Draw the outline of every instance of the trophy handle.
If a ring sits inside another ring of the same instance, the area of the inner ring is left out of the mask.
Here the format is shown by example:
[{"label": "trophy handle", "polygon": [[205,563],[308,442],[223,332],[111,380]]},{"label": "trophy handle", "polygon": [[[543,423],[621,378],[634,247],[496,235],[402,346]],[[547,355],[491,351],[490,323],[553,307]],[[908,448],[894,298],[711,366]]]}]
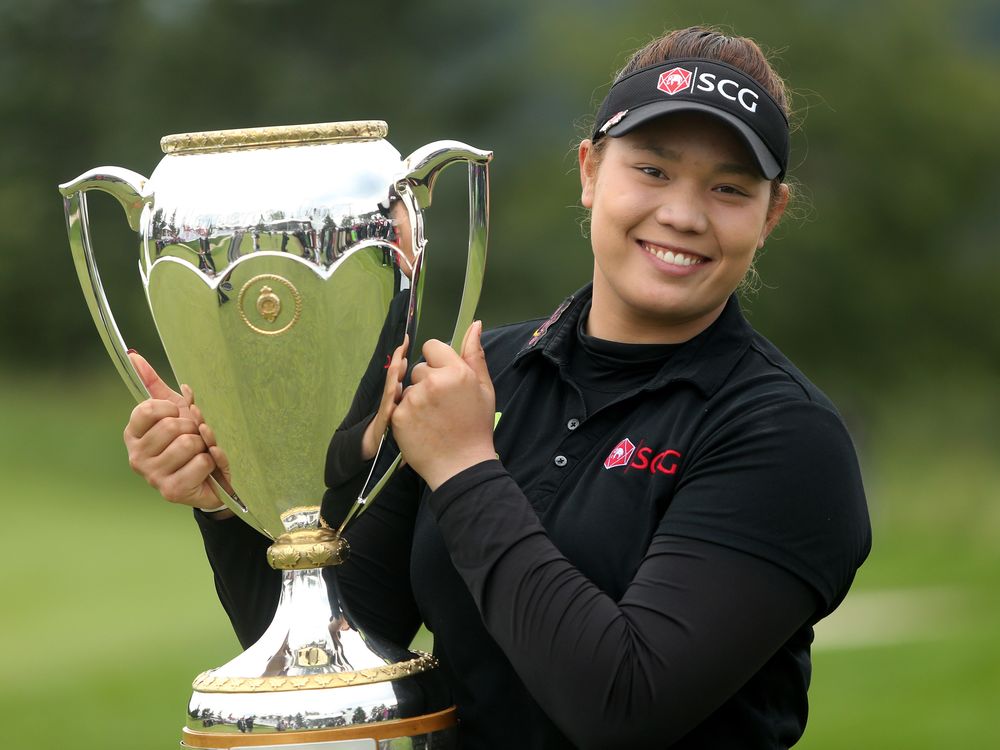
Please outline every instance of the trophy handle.
[{"label": "trophy handle", "polygon": [[103,167],[88,171],[72,181],[59,185],[62,194],[71,251],[83,294],[102,340],[119,374],[135,399],[139,402],[151,397],[127,355],[127,349],[105,295],[93,251],[89,225],[86,192],[95,189],[111,194],[121,205],[125,212],[130,228],[137,231],[141,214],[147,198],[144,194],[146,177],[126,169],[114,167]]},{"label": "trophy handle", "polygon": [[[408,172],[398,183],[406,186],[420,210],[430,206],[435,182],[442,171],[452,164],[463,162],[468,163],[469,195],[469,244],[462,296],[451,340],[452,347],[459,352],[464,334],[473,321],[480,295],[485,271],[489,214],[489,194],[488,165],[493,156],[492,152],[479,149],[457,141],[444,140],[428,144],[414,151],[403,163]],[[365,495],[363,491],[340,525],[337,533],[342,533],[350,520],[364,510],[395,474],[402,464],[403,456],[398,453],[391,464]],[[423,245],[422,226],[417,225],[418,245]],[[375,467],[385,444],[384,435],[376,455]],[[366,488],[374,477],[370,475],[365,484]],[[412,320],[406,324],[409,331]]]},{"label": "trophy handle", "polygon": [[[128,356],[127,349],[104,292],[91,241],[86,195],[87,191],[96,189],[111,195],[121,204],[131,229],[138,231],[143,209],[152,196],[145,193],[146,178],[136,172],[116,167],[102,167],[88,171],[77,178],[59,186],[63,200],[71,251],[83,293],[101,338],[119,374],[138,403],[151,397]],[[268,534],[234,491],[230,492],[219,480],[221,474],[213,473],[209,479],[217,497],[241,518],[263,534]]]},{"label": "trophy handle", "polygon": [[472,322],[481,292],[487,248],[489,199],[488,164],[494,154],[490,151],[481,150],[457,141],[437,141],[417,149],[404,161],[409,173],[400,181],[407,184],[419,208],[430,207],[435,182],[442,171],[450,165],[460,162],[468,163],[469,189],[469,237],[468,254],[462,296],[451,341],[457,352],[460,347],[463,335]]}]

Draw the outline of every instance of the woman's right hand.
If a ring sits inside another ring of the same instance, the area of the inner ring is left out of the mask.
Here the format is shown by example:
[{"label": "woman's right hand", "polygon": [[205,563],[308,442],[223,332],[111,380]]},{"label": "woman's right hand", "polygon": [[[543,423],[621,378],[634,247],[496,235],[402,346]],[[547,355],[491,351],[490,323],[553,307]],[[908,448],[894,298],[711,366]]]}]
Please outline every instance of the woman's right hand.
[{"label": "woman's right hand", "polygon": [[402,382],[407,370],[407,363],[408,335],[404,335],[403,343],[394,352],[387,367],[386,378],[382,396],[377,413],[368,425],[363,435],[361,447],[361,457],[365,462],[374,458],[384,435],[389,425],[392,414],[402,395]]},{"label": "woman's right hand", "polygon": [[[124,431],[124,438],[131,468],[157,490],[168,501],[205,510],[217,508],[220,504],[208,478],[218,467],[224,477],[228,478],[228,463],[224,453],[217,447],[211,429],[205,424],[189,387],[181,385],[182,393],[177,393],[168,387],[144,358],[134,352],[128,355],[152,397],[136,406]],[[232,515],[232,511],[224,510],[212,515],[219,520]]]}]

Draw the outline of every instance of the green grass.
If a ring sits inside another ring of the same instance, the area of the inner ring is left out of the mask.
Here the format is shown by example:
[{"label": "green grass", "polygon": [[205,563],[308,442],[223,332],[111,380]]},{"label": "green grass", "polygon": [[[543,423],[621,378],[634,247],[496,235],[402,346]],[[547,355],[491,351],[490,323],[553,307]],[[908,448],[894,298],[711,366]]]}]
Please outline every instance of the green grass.
[{"label": "green grass", "polygon": [[128,469],[120,436],[131,406],[123,386],[108,381],[77,383],[0,381],[0,408],[4,425],[0,437],[0,494],[7,523],[6,559],[13,561],[2,580],[0,595],[5,603],[0,632],[4,652],[0,696],[5,728],[3,747],[11,750],[71,747],[78,749],[176,748],[192,677],[239,652],[215,594],[197,532],[188,510],[167,504]]},{"label": "green grass", "polygon": [[[0,704],[5,722],[4,750],[176,748],[192,677],[229,659],[239,650],[215,595],[197,532],[188,511],[168,504],[128,470],[120,434],[132,406],[123,387],[110,377],[76,382],[0,377],[0,497],[8,531],[5,540],[8,565],[0,586],[4,608],[0,623]],[[1000,695],[1000,467],[992,429],[946,404],[930,415],[921,399],[898,395],[889,420],[869,426],[863,461],[875,528],[875,548],[844,607],[818,629],[809,725],[801,749],[1000,747],[1000,732],[993,717]],[[986,413],[1000,413],[986,390],[980,399],[967,392],[954,396]],[[857,639],[843,639],[857,628]]]},{"label": "green grass", "polygon": [[883,748],[1000,748],[1000,727],[995,718],[1000,699],[1000,465],[996,429],[992,422],[998,412],[996,389],[973,381],[957,388],[893,394],[882,419],[873,426],[863,458],[874,532],[874,548],[844,606],[829,619],[831,641],[835,640],[838,616],[849,616],[853,608],[886,600],[883,608],[866,609],[858,623],[871,634],[894,628],[898,636],[848,648],[824,647],[822,622],[817,630],[810,719],[801,747],[807,750]]}]

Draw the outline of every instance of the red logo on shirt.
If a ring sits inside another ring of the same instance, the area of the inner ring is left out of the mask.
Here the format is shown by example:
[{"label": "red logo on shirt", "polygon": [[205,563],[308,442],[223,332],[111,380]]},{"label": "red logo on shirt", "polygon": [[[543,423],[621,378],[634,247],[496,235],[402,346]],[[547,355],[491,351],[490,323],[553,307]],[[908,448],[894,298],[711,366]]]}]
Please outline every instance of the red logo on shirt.
[{"label": "red logo on shirt", "polygon": [[682,455],[674,450],[667,450],[659,452],[648,446],[642,446],[637,452],[634,461],[630,464],[630,468],[645,469],[652,473],[675,474],[678,464],[674,459],[679,459]]},{"label": "red logo on shirt", "polygon": [[609,469],[627,465],[635,450],[635,445],[627,438],[623,438],[614,448],[604,461],[604,468]]},{"label": "red logo on shirt", "polygon": [[661,473],[671,475],[676,473],[678,466],[677,460],[682,457],[678,451],[670,449],[659,451],[645,444],[641,439],[637,448],[627,437],[615,446],[604,462],[604,467],[608,469],[625,466],[627,471],[631,469],[645,470],[652,474]]}]

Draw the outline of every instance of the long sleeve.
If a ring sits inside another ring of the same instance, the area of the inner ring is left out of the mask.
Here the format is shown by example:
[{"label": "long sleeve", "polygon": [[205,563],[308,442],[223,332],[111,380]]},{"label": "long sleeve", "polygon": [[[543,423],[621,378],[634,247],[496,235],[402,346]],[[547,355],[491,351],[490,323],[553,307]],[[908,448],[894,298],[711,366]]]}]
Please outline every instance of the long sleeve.
[{"label": "long sleeve", "polygon": [[365,416],[351,414],[335,432],[328,447],[325,468],[325,480],[328,488],[352,487],[351,492],[356,496],[373,462],[361,459],[361,445],[364,433],[375,415],[374,411]]},{"label": "long sleeve", "polygon": [[195,509],[194,515],[202,535],[206,553],[213,571],[217,593],[241,645],[246,648],[253,644],[263,633],[270,623],[276,610],[281,586],[281,573],[268,566],[265,553],[271,543],[269,539],[235,517],[219,521]]},{"label": "long sleeve", "polygon": [[[364,630],[377,634],[398,645],[407,646],[420,626],[421,620],[410,585],[410,558],[414,525],[422,484],[412,469],[403,468],[386,484],[381,493],[372,500],[368,508],[349,523],[344,534],[350,548],[347,560],[337,568],[338,581],[351,614]],[[323,515],[332,526],[342,519],[347,509],[340,495],[331,489],[324,500]]]},{"label": "long sleeve", "polygon": [[554,546],[524,495],[497,460],[474,466],[448,481],[431,496],[431,504],[453,562],[471,592],[486,625],[539,705],[576,746],[607,748],[647,742],[660,748],[681,737],[733,694],[811,617],[819,605],[815,592],[798,577],[765,560],[716,544],[658,533],[624,596],[616,602],[578,571]]},{"label": "long sleeve", "polygon": [[347,412],[331,438],[328,448],[325,469],[326,487],[357,496],[372,465],[371,461],[362,460],[360,450],[363,434],[378,410],[385,382],[387,366],[394,351],[402,342],[405,328],[409,291],[402,291],[396,295],[390,303],[386,319],[366,368],[358,384]]}]

